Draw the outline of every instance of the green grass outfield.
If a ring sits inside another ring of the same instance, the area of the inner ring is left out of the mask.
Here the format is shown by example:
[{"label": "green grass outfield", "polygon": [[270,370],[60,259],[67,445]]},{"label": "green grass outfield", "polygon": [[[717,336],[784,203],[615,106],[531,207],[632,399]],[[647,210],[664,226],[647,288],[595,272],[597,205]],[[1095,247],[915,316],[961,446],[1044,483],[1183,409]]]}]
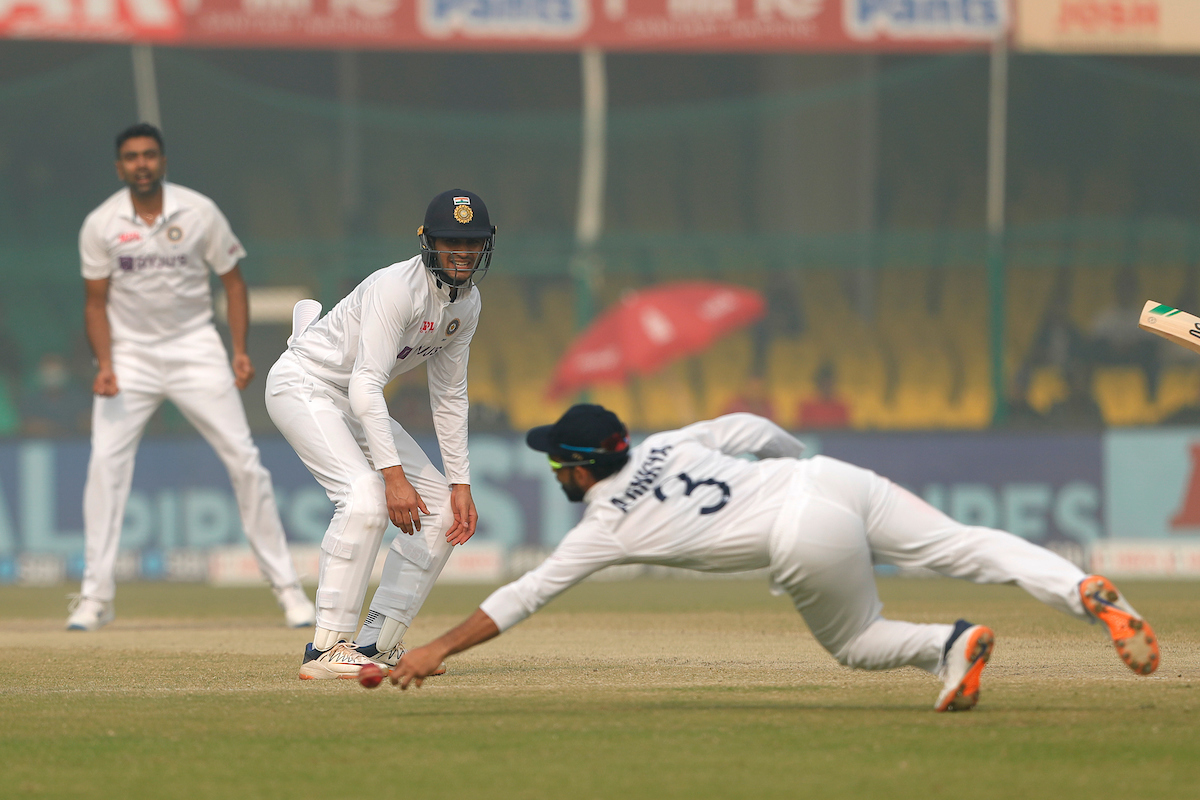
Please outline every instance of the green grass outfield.
[{"label": "green grass outfield", "polygon": [[[888,617],[950,622],[960,615],[994,627],[998,640],[978,709],[962,714],[934,714],[937,680],[913,669],[868,674],[842,668],[814,643],[797,614],[758,580],[587,582],[497,640],[450,660],[450,674],[404,694],[387,684],[370,692],[350,681],[300,682],[295,674],[307,633],[285,629],[268,590],[157,584],[121,585],[116,623],[95,634],[64,633],[66,589],[0,587],[0,797],[141,798],[567,798],[952,798],[956,799],[1200,798],[1200,583],[1124,582],[1121,588],[1155,626],[1163,646],[1163,667],[1152,678],[1137,678],[1122,665],[1099,627],[1085,625],[1042,606],[1014,587],[979,587],[954,581],[891,579],[880,583]],[[488,592],[487,587],[438,586],[407,640],[422,643],[466,615]]]}]

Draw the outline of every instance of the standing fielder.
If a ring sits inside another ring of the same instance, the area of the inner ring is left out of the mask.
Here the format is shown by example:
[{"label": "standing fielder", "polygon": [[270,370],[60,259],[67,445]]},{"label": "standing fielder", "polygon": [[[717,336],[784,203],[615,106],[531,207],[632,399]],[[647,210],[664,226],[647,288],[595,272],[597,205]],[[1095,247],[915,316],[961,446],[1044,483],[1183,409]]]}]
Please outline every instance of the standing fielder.
[{"label": "standing fielder", "polygon": [[[822,455],[798,461],[804,446],[772,422],[750,414],[735,414],[654,435],[630,451],[625,427],[613,413],[595,405],[575,405],[554,424],[529,430],[527,445],[550,456],[550,464],[569,499],[588,503],[584,517],[542,565],[490,595],[467,621],[431,643],[407,653],[391,673],[392,683],[419,685],[447,657],[498,635],[595,571],[614,564],[651,563],[715,572],[742,571],[770,567],[773,584],[787,591],[818,642],[845,666],[874,671],[914,665],[943,679],[935,710],[967,710],[977,704],[981,671],[991,655],[995,635],[989,628],[960,620],[954,625],[906,623],[883,618],[872,563],[925,568],[978,583],[1016,583],[1037,599],[1082,620],[1098,619],[1106,625],[1120,656],[1136,674],[1150,674],[1158,666],[1159,650],[1153,631],[1104,577],[1086,575],[1060,556],[1007,532],[958,523],[909,492],[870,471]],[[751,453],[761,460],[752,463],[734,456]]]},{"label": "standing fielder", "polygon": [[[291,626],[312,626],[315,610],[301,588],[287,546],[268,471],[261,464],[238,392],[254,378],[254,369],[245,347],[248,322],[247,291],[237,263],[246,253],[212,199],[163,180],[167,164],[160,130],[144,122],[124,130],[116,139],[118,177],[127,184],[85,218],[79,242],[85,290],[85,328],[98,365],[93,388],[92,447],[84,493],[86,563],[81,592],[68,617],[68,630],[94,631],[114,619],[115,558],[138,445],[146,423],[165,398],[171,400],[217,452],[229,473],[248,541]],[[228,296],[228,316],[234,354],[231,367],[213,322],[208,270],[219,275]]]},{"label": "standing fielder", "polygon": [[[311,321],[320,311],[314,300],[297,303],[293,340],[267,376],[267,408],[274,422],[333,501],[336,509],[322,543],[314,641],[305,649],[300,679],[354,678],[366,662],[393,666],[404,652],[402,639],[456,544],[464,543],[475,533],[477,514],[471,495],[467,443],[467,362],[481,304],[475,283],[487,273],[496,235],[483,202],[475,193],[452,189],[432,199],[418,233],[422,254],[374,272],[316,323]],[[443,477],[415,441],[388,413],[383,390],[391,378],[426,363],[434,423],[446,470]],[[389,518],[403,532],[393,540],[364,627],[351,643],[370,577]]]}]

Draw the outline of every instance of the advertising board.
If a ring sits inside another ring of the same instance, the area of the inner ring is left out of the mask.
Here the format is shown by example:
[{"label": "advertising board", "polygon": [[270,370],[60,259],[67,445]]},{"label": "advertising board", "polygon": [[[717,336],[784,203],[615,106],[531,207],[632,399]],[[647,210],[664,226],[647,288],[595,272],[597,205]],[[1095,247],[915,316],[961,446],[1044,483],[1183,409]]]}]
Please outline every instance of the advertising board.
[{"label": "advertising board", "polygon": [[1017,46],[1024,50],[1060,52],[1118,53],[1200,53],[1200,4],[1192,0],[1018,0],[1014,38]]},{"label": "advertising board", "polygon": [[614,50],[796,51],[811,50],[938,50],[980,46],[1008,28],[1008,0],[0,0],[0,38],[65,39],[92,41],[130,41],[198,46],[479,50],[575,50],[586,46]]}]

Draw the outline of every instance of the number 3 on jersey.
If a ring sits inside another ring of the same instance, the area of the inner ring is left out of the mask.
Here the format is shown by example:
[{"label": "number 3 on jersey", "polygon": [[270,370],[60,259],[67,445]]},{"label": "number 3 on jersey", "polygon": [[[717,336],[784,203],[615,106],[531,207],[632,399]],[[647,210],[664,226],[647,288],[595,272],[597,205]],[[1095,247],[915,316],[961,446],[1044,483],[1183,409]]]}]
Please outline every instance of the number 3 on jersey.
[{"label": "number 3 on jersey", "polygon": [[720,491],[719,500],[712,504],[700,507],[699,514],[705,515],[714,513],[722,509],[728,502],[731,496],[729,486],[722,481],[713,478],[694,480],[685,473],[680,473],[666,480],[656,488],[654,493],[659,502],[665,502],[668,498],[668,494],[663,489],[677,478],[684,484],[683,496],[690,497],[695,490],[701,487],[710,486]]}]

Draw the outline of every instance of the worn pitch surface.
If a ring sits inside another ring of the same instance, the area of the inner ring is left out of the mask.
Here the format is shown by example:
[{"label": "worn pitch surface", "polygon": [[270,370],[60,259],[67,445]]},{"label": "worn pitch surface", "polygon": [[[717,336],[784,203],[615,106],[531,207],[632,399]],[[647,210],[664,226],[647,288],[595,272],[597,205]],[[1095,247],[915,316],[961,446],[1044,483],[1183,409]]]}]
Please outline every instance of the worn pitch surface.
[{"label": "worn pitch surface", "polygon": [[[405,694],[387,684],[370,692],[351,682],[300,682],[295,673],[307,634],[285,629],[266,589],[215,589],[190,585],[133,584],[120,587],[117,622],[94,635],[63,632],[65,590],[0,588],[0,797],[282,797],[543,798],[852,797],[927,798],[1200,797],[1200,583],[1122,583],[1131,601],[1155,624],[1163,646],[1163,667],[1151,678],[1136,677],[1120,663],[1102,631],[1046,609],[1013,587],[978,587],[950,580],[881,580],[886,615],[896,619],[951,622],[960,615],[995,628],[997,643],[977,709],[963,714],[934,714],[937,681],[916,669],[863,674],[842,667],[816,645],[786,599],[771,597],[758,580],[587,582],[500,638],[450,660],[451,673]],[[461,619],[488,593],[486,587],[438,587],[407,640],[420,644]]]}]

